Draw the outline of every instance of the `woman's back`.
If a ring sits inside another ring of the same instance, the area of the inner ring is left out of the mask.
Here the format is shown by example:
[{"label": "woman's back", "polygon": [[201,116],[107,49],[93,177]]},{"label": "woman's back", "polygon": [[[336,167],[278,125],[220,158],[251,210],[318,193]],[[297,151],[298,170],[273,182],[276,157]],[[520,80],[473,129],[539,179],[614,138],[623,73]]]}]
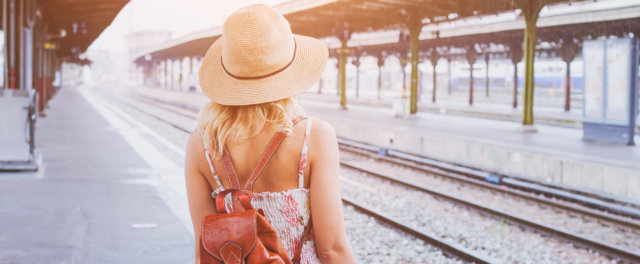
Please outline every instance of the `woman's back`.
[{"label": "woman's back", "polygon": [[[222,186],[230,186],[230,175],[226,175],[227,170],[234,170],[241,186],[246,186],[254,170],[261,170],[253,185],[254,196],[251,201],[253,208],[262,209],[265,216],[278,234],[289,256],[294,256],[297,249],[301,247],[300,259],[302,263],[319,263],[313,239],[306,237],[307,232],[311,232],[311,210],[309,200],[309,194],[308,181],[309,177],[307,157],[309,136],[311,131],[312,119],[308,118],[294,128],[294,134],[286,137],[279,143],[274,143],[275,132],[271,131],[265,131],[257,136],[237,143],[233,143],[227,148],[232,166],[225,167],[222,160],[215,162],[211,159],[208,160],[213,167],[213,171],[221,171],[214,168],[222,169],[223,173],[212,174],[216,186],[212,186],[214,197],[226,188]],[[274,134],[270,139],[266,140],[268,134]],[[232,158],[232,151],[235,152],[236,158]],[[253,167],[247,164],[255,164]],[[260,148],[256,146],[265,146]],[[262,160],[266,158],[266,162]]]},{"label": "woman's back", "polygon": [[[298,175],[299,171],[304,138],[306,131],[307,124],[313,125],[313,121],[309,122],[306,118],[294,126],[292,134],[285,137],[279,145],[256,180],[253,186],[254,193],[269,192],[279,192],[299,187]],[[265,129],[256,136],[248,139],[240,140],[236,142],[230,142],[226,147],[241,186],[244,186],[253,170],[254,170],[267,146],[272,139],[276,132],[270,129]],[[219,176],[221,183],[225,186],[230,186],[228,175],[226,175],[221,160],[213,158],[212,163]],[[303,187],[309,188],[309,166],[305,166]],[[213,181],[211,187],[215,190],[218,186]],[[311,128],[308,133],[311,134]]]}]

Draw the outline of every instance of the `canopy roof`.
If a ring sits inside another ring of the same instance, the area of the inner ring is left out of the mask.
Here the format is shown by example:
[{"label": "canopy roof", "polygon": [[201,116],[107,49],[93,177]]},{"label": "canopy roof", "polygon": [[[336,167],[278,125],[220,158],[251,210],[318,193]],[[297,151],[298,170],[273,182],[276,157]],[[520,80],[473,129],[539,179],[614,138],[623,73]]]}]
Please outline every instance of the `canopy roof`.
[{"label": "canopy roof", "polygon": [[[413,19],[418,19],[423,24],[436,23],[461,19],[469,17],[501,13],[518,9],[518,2],[529,2],[529,0],[451,0],[447,1],[439,0],[293,0],[276,6],[276,9],[288,19],[294,33],[320,38],[335,37],[335,28],[347,26],[351,32],[363,32],[398,29],[404,28],[406,23]],[[144,62],[145,55],[151,55],[151,59],[161,59],[176,58],[184,56],[203,55],[210,44],[218,38],[222,32],[219,26],[212,29],[199,32],[146,51],[138,55],[135,62],[140,63]],[[568,2],[572,0],[538,0],[545,4]]]},{"label": "canopy roof", "polygon": [[[629,33],[640,34],[640,3],[597,10],[581,11],[564,14],[557,14],[541,17],[538,21],[537,39],[541,42],[556,44],[567,41],[577,41],[604,36],[624,36]],[[462,24],[458,23],[455,27],[446,24],[438,25],[430,25],[424,28],[421,35],[420,50],[425,54],[430,53],[431,49],[442,47],[452,47],[461,48],[472,47],[478,44],[493,44],[507,46],[506,50],[513,45],[521,45],[524,33],[524,22],[521,18],[514,20],[505,20],[487,23],[480,20]],[[355,55],[376,55],[382,52],[393,54],[407,53],[409,48],[408,43],[399,43],[397,31],[383,34],[367,34],[349,42],[349,46],[357,49]],[[336,40],[328,45],[332,49],[340,48],[340,44]]]},{"label": "canopy roof", "polygon": [[59,48],[58,52],[61,57],[70,57],[85,52],[88,47],[114,19],[120,11],[129,0],[47,0],[45,1],[40,1],[43,19],[48,25],[49,34],[58,34],[61,28],[66,31],[66,36],[59,40]]},{"label": "canopy roof", "polygon": [[494,14],[518,8],[512,0],[457,0],[453,1],[431,0],[383,0],[357,1],[335,0],[294,0],[278,6],[279,10],[283,12],[290,22],[293,32],[319,38],[334,36],[334,29],[338,26],[347,25],[354,32],[361,32],[402,28],[411,19],[420,19],[423,24],[463,18],[480,15]]}]

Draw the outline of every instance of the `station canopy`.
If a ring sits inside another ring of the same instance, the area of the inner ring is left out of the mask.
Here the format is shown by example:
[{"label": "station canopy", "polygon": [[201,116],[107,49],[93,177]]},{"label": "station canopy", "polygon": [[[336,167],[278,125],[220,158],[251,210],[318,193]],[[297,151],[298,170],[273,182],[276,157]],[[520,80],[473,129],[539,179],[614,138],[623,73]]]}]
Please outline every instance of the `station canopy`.
[{"label": "station canopy", "polygon": [[[411,19],[419,19],[422,24],[439,23],[476,16],[481,16],[513,11],[524,6],[528,7],[531,3],[551,4],[565,2],[572,2],[570,0],[418,0],[293,0],[274,7],[287,18],[294,33],[319,38],[335,37],[337,33],[335,29],[347,27],[353,33],[404,29]],[[222,34],[221,26],[194,33],[145,51],[138,55],[134,63],[140,64],[147,60],[154,60],[173,59],[189,56],[203,56],[208,47]]]},{"label": "station canopy", "polygon": [[59,44],[58,55],[62,57],[77,57],[78,54],[84,53],[91,44],[114,19],[120,11],[130,0],[48,0],[46,1],[40,1],[42,13],[42,18],[48,25],[48,34],[58,34],[62,28],[66,31],[66,36],[59,40]]}]

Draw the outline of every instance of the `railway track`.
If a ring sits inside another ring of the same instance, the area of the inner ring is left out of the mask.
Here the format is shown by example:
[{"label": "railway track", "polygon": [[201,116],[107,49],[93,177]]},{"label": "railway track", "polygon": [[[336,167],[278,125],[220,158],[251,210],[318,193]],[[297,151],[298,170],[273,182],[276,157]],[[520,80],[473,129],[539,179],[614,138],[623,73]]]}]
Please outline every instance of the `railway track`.
[{"label": "railway track", "polygon": [[[387,149],[383,156],[379,154],[380,148],[371,145],[340,139],[339,143],[342,150],[358,153],[381,161],[387,162],[428,173],[435,174],[496,191],[567,210],[572,212],[597,218],[613,223],[633,228],[640,228],[637,221],[616,215],[606,214],[600,211],[554,200],[513,189],[500,188],[487,182],[486,178],[480,179],[478,171],[472,169],[444,163],[437,161],[429,161],[421,157],[405,158],[411,154],[398,152],[394,155],[390,155]],[[342,161],[343,166],[392,182],[460,204],[466,207],[504,219],[510,224],[534,230],[539,233],[569,241],[581,247],[597,251],[614,258],[635,263],[640,261],[639,253],[604,242],[591,239],[584,236],[498,210],[470,201],[454,197],[420,185],[405,181],[346,162]],[[426,234],[362,204],[356,201],[345,198],[344,203],[351,205],[358,210],[394,227],[417,237],[441,249],[450,255],[463,260],[478,263],[491,263],[492,261],[482,256],[478,256],[457,245],[450,244],[434,235]],[[159,115],[145,110],[129,102],[121,102],[127,106],[174,127],[186,133],[190,133],[192,129],[179,125]],[[174,106],[168,105],[158,106],[156,102],[138,101],[166,111],[175,111]],[[181,112],[182,117],[194,120],[196,117]],[[612,210],[618,214],[621,210]],[[566,199],[572,201],[576,200]]]},{"label": "railway track", "polygon": [[[438,176],[491,190],[492,191],[505,194],[524,199],[537,203],[544,204],[604,221],[636,229],[640,229],[640,220],[626,216],[622,216],[605,212],[588,207],[580,206],[565,200],[551,199],[546,196],[542,196],[529,190],[523,191],[519,189],[508,188],[483,180],[465,175],[466,170],[462,170],[455,172],[450,169],[446,170],[423,163],[417,163],[410,160],[382,155],[369,149],[365,150],[357,145],[355,146],[344,139],[339,139],[341,150],[350,152],[365,156],[379,161],[386,162],[404,167],[424,173]],[[348,162],[343,162],[344,166],[353,167],[356,166]]]},{"label": "railway track", "polygon": [[[358,211],[372,217],[381,222],[401,231],[424,241],[429,244],[438,248],[443,251],[444,255],[462,260],[467,262],[480,264],[489,263],[495,263],[491,259],[469,251],[458,245],[447,242],[433,234],[429,234],[411,227],[409,225],[364,205],[356,200],[344,197],[342,198],[342,202],[353,207]],[[191,133],[191,130],[176,124],[171,121],[156,114],[152,113],[123,100],[116,98],[121,103],[135,110],[173,127],[185,133]],[[194,120],[196,119],[192,116],[182,115],[185,117]],[[171,111],[171,109],[163,108],[167,111]]]},{"label": "railway track", "polygon": [[477,211],[488,214],[496,218],[504,221],[511,225],[523,227],[525,229],[530,229],[545,235],[570,242],[580,247],[597,251],[614,258],[628,261],[632,263],[640,262],[640,257],[639,253],[608,243],[592,239],[579,234],[528,219],[503,211],[491,208],[474,201],[458,198],[435,189],[398,179],[392,176],[377,172],[345,162],[341,163],[345,167],[359,171],[368,175],[401,185],[405,187],[429,194],[452,202]]},{"label": "railway track", "polygon": [[519,176],[511,175],[475,168],[471,166],[460,164],[453,162],[440,160],[432,157],[387,148],[357,141],[342,138],[338,140],[341,148],[351,151],[365,151],[376,154],[375,158],[400,165],[404,166],[408,166],[431,173],[447,176],[446,172],[483,182],[487,182],[541,195],[552,198],[568,201],[582,205],[586,207],[608,212],[614,214],[636,219],[640,219],[640,205],[636,202],[621,199],[620,197],[614,197],[604,194],[590,193],[584,190],[542,182],[531,179],[525,179]]}]

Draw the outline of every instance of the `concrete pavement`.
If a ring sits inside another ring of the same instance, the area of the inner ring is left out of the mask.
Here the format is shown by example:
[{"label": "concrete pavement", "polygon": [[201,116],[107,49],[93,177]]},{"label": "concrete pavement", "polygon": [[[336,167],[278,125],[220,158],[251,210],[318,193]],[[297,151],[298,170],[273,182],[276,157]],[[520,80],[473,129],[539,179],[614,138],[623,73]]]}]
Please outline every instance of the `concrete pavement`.
[{"label": "concrete pavement", "polygon": [[0,173],[0,263],[193,263],[193,235],[185,222],[186,201],[180,193],[182,173],[174,168],[156,168],[150,164],[149,157],[143,158],[123,134],[142,133],[141,130],[120,116],[107,118],[75,88],[63,88],[52,102],[46,118],[38,120],[37,143],[42,159],[41,169],[36,173]]}]

